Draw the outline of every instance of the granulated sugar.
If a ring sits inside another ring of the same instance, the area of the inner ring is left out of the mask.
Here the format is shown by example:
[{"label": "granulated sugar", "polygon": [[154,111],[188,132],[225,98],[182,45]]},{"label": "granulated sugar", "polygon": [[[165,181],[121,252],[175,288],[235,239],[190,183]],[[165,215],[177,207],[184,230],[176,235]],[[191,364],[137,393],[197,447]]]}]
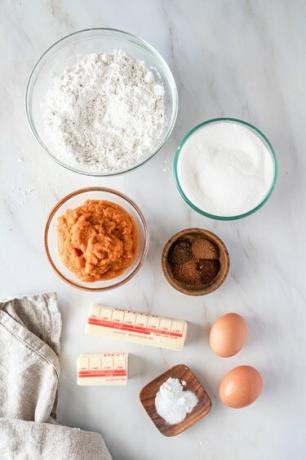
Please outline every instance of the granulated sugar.
[{"label": "granulated sugar", "polygon": [[165,119],[164,88],[156,76],[154,70],[150,70],[143,61],[136,60],[120,49],[107,54],[91,54],[86,56],[73,66],[66,69],[63,74],[56,76],[52,86],[47,93],[44,114],[51,141],[60,153],[60,160],[87,167],[90,171],[99,172],[117,171],[135,166],[153,152],[163,132]]},{"label": "granulated sugar", "polygon": [[185,195],[195,206],[208,213],[219,216],[234,216],[248,212],[261,203],[271,187],[274,176],[274,164],[272,156],[267,146],[255,132],[246,126],[233,121],[220,121],[205,125],[194,132],[187,140],[183,146],[179,156],[178,165],[178,178],[182,189]]}]

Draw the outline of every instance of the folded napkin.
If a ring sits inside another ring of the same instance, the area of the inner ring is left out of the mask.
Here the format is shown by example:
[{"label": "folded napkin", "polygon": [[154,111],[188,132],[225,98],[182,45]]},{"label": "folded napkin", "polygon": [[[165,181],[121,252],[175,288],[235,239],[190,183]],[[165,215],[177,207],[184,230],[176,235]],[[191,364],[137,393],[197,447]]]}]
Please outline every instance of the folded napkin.
[{"label": "folded napkin", "polygon": [[57,391],[60,372],[59,357],[61,329],[61,316],[58,308],[56,294],[45,294],[0,302],[0,453],[8,460],[111,460],[111,456],[100,434],[62,426],[56,424]]}]

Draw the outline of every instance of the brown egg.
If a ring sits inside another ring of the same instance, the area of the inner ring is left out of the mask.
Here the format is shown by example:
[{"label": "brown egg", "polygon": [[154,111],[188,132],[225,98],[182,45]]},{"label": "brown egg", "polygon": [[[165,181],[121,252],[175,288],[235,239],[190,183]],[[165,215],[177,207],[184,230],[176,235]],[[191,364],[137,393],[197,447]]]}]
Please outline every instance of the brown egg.
[{"label": "brown egg", "polygon": [[240,366],[233,369],[227,374],[225,376],[221,382],[219,389],[219,396],[224,405],[233,408],[241,408],[253,403],[261,393],[263,385],[263,381],[259,372],[254,368],[250,366]]},{"label": "brown egg", "polygon": [[234,355],[240,351],[245,342],[247,334],[247,326],[246,322],[239,314],[233,313],[228,313],[218,318],[213,324],[210,331],[209,338],[210,346],[213,352],[222,357],[229,357]]}]

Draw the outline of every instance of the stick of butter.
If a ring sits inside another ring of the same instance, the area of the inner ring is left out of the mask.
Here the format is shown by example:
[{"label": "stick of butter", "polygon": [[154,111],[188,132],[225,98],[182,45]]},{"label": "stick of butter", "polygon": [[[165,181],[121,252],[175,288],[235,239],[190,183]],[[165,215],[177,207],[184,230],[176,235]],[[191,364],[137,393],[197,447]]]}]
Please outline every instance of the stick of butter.
[{"label": "stick of butter", "polygon": [[179,350],[183,348],[187,332],[187,322],[183,320],[177,320],[139,312],[108,307],[103,305],[95,305],[91,307],[89,316],[86,327],[86,333],[93,336],[109,336],[135,343],[168,349]]},{"label": "stick of butter", "polygon": [[77,364],[77,384],[83,386],[112,385],[126,385],[128,377],[128,353],[96,353],[94,354],[81,354],[78,359]]}]

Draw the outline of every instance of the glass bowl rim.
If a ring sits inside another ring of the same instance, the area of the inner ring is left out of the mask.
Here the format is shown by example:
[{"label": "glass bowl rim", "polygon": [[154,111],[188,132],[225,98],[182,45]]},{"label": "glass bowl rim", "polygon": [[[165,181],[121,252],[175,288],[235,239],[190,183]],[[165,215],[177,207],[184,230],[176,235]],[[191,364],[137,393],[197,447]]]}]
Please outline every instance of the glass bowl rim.
[{"label": "glass bowl rim", "polygon": [[[79,30],[66,35],[56,41],[45,50],[36,62],[29,76],[26,88],[25,101],[27,119],[34,137],[46,153],[58,164],[66,169],[82,175],[97,177],[107,177],[121,175],[132,171],[143,165],[155,156],[164,146],[170,137],[175,125],[177,117],[179,100],[177,86],[172,72],[167,62],[157,50],[145,40],[138,36],[129,32],[115,28],[101,27],[94,27]],[[141,162],[130,168],[111,172],[97,172],[85,171],[69,165],[58,159],[47,147],[41,138],[35,126],[32,115],[32,94],[35,82],[37,78],[33,81],[35,74],[39,75],[39,66],[43,60],[51,50],[70,38],[74,36],[81,35],[88,32],[100,32],[102,31],[121,35],[126,38],[130,38],[137,42],[143,48],[153,54],[166,70],[166,78],[169,83],[171,90],[173,109],[169,125],[167,130],[156,150]]]},{"label": "glass bowl rim", "polygon": [[[130,280],[140,269],[143,265],[147,256],[149,247],[150,236],[147,223],[142,212],[136,203],[124,194],[116,190],[106,187],[91,186],[93,187],[88,187],[79,189],[66,195],[55,204],[49,213],[45,226],[44,233],[44,246],[46,255],[51,266],[58,276],[69,285],[85,291],[95,292],[111,290],[124,284]],[[140,219],[143,228],[144,240],[144,246],[141,252],[139,261],[129,275],[120,281],[110,286],[104,287],[93,287],[83,286],[69,279],[59,270],[50,253],[48,241],[50,226],[55,214],[61,207],[61,206],[72,198],[87,192],[106,192],[117,196],[128,202],[133,208]]]},{"label": "glass bowl rim", "polygon": [[[176,186],[181,196],[188,205],[195,211],[204,216],[212,219],[224,221],[237,220],[248,216],[254,213],[262,207],[269,199],[276,185],[278,174],[278,161],[276,152],[267,136],[259,129],[250,123],[238,118],[228,117],[220,117],[206,120],[191,128],[185,135],[180,142],[175,152],[173,164],[173,173],[175,178]],[[185,194],[180,184],[177,170],[179,158],[182,148],[188,139],[192,136],[194,132],[209,124],[221,122],[223,121],[228,122],[234,122],[249,127],[266,145],[271,155],[274,167],[274,175],[270,187],[262,200],[252,209],[244,213],[232,216],[219,216],[205,211],[195,205]]]}]

